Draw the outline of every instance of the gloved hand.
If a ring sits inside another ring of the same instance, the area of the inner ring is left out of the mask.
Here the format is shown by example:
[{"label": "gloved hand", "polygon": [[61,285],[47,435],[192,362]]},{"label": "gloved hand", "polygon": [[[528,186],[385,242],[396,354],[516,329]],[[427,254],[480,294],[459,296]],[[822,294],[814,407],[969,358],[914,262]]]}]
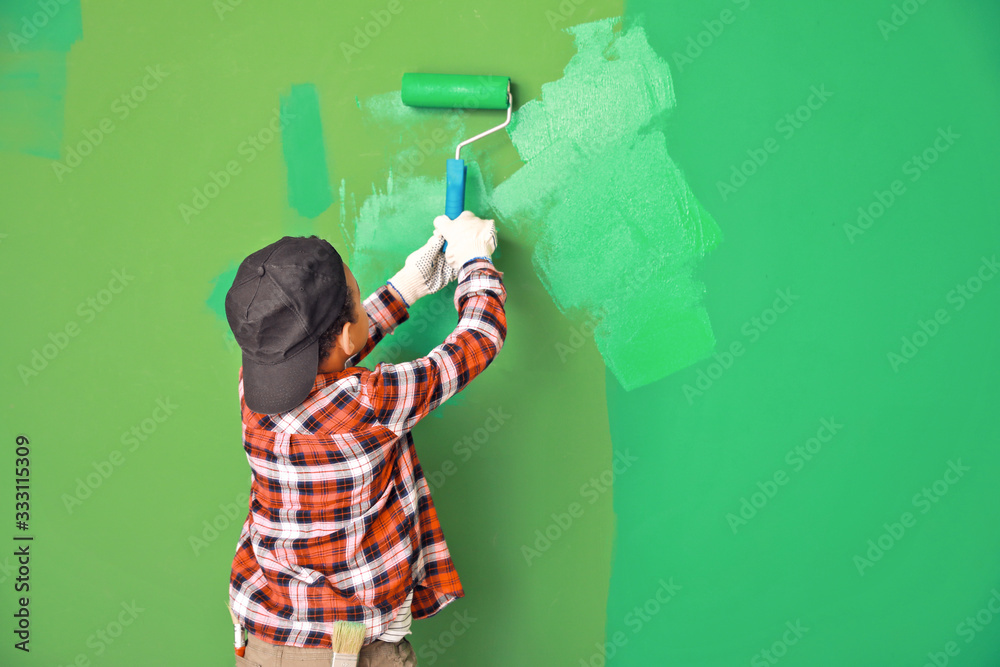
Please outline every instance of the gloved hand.
[{"label": "gloved hand", "polygon": [[446,262],[456,273],[466,261],[476,257],[491,257],[497,246],[496,228],[493,220],[482,220],[469,211],[465,211],[453,221],[446,216],[439,216],[434,221],[435,228],[447,241],[447,247],[444,254]]},{"label": "gloved hand", "polygon": [[402,297],[409,309],[419,298],[438,291],[450,282],[457,279],[457,271],[449,266],[441,250],[446,239],[436,231],[424,245],[412,253],[405,260],[404,267],[387,281]]}]

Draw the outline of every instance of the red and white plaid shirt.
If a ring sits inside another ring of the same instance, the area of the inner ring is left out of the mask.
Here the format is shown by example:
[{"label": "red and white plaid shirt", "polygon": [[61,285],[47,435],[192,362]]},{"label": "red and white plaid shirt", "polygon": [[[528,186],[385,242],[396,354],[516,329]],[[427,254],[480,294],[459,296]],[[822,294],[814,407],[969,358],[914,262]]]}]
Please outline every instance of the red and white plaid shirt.
[{"label": "red and white plaid shirt", "polygon": [[300,407],[279,415],[265,415],[248,410],[243,397],[242,367],[239,374],[244,446],[252,472],[249,513],[242,530],[232,566],[229,591],[230,605],[244,629],[272,644],[330,648],[332,622],[342,620],[366,623],[366,644],[383,634],[412,588],[411,612],[415,619],[431,616],[464,593],[442,532],[409,430],[486,368],[498,354],[506,335],[505,294],[501,273],[486,259],[473,259],[460,268],[454,301],[460,317],[455,331],[425,357],[403,364],[379,363],[374,370],[353,366],[367,355],[381,339],[410,317],[403,302],[389,286],[382,286],[363,303],[370,319],[369,341],[342,372],[318,375],[312,393]]}]

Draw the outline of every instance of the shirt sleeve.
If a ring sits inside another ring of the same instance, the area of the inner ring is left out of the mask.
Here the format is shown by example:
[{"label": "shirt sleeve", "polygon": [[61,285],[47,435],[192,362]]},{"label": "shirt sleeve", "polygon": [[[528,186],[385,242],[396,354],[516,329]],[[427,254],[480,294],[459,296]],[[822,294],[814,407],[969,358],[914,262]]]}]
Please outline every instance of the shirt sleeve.
[{"label": "shirt sleeve", "polygon": [[378,422],[399,436],[409,431],[419,420],[463,388],[492,362],[502,347],[506,334],[506,319],[504,307],[506,295],[501,272],[497,271],[490,260],[477,258],[466,262],[459,271],[454,301],[459,314],[459,320],[455,330],[426,356],[410,362],[399,364],[379,363],[374,370],[361,375],[362,395],[368,400]]},{"label": "shirt sleeve", "polygon": [[395,291],[386,284],[377,290],[362,303],[369,317],[369,334],[368,339],[362,350],[346,360],[345,368],[355,366],[363,360],[386,335],[391,334],[398,325],[406,321],[410,317],[405,304]]}]

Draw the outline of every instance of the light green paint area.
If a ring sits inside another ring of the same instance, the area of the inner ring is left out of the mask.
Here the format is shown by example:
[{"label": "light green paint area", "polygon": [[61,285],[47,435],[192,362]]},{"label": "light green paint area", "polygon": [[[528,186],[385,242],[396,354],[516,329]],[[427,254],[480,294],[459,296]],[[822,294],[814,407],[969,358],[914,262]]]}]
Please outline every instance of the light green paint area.
[{"label": "light green paint area", "polygon": [[292,85],[289,94],[281,96],[280,109],[282,124],[282,147],[287,169],[288,197],[289,203],[298,214],[309,219],[316,218],[332,204],[332,198],[321,122],[319,97],[315,86],[311,84]]},{"label": "light green paint area", "polygon": [[649,46],[644,29],[640,27],[620,31],[620,19],[614,18],[571,27],[565,31],[574,36],[577,53],[567,65],[562,79],[542,86],[542,101],[532,100],[519,110],[510,128],[512,139],[523,160],[530,161],[540,153],[563,145],[567,142],[576,142],[581,153],[619,142],[628,142],[658,114],[677,106],[668,66]]},{"label": "light green paint area", "polygon": [[605,362],[626,389],[640,387],[686,367],[710,354],[716,341],[703,302],[704,286],[693,277],[700,260],[722,240],[720,230],[692,193],[679,169],[667,154],[665,137],[656,123],[675,103],[668,65],[651,49],[641,26],[616,33],[617,20],[604,20],[571,28],[579,52],[566,67],[563,79],[542,86],[543,99],[523,105],[510,129],[512,140],[526,165],[494,190],[493,204],[519,234],[535,242],[533,264],[559,309],[577,319],[583,331],[591,331]]},{"label": "light green paint area", "polygon": [[18,152],[45,158],[58,159],[63,135],[67,53],[73,44],[82,37],[82,21],[79,1],[55,2],[45,7],[34,0],[11,0],[0,4],[0,126],[0,150]]}]

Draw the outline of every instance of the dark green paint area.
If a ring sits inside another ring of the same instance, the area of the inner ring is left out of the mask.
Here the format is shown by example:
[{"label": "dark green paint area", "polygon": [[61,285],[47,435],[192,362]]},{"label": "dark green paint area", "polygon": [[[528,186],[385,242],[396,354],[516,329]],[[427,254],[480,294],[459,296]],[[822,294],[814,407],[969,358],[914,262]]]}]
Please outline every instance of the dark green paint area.
[{"label": "dark green paint area", "polygon": [[33,0],[5,0],[0,10],[0,54],[46,51],[68,52],[73,43],[82,38],[82,14],[79,0],[57,0],[53,2]]},{"label": "dark green paint area", "polygon": [[309,219],[315,218],[325,211],[333,202],[327,165],[320,109],[320,103],[315,85],[309,84],[291,85],[290,91],[281,97],[282,146],[287,170],[288,202],[299,215]]},{"label": "dark green paint area", "polygon": [[29,0],[8,0],[0,6],[0,120],[0,151],[12,151],[49,159],[58,159],[63,135],[65,99],[67,83],[67,52],[82,36],[82,18],[79,0],[40,2]]},{"label": "dark green paint area", "polygon": [[[656,383],[628,393],[607,373],[608,410],[615,452],[629,451],[643,462],[615,479],[616,534],[606,637],[617,649],[608,665],[728,665],[923,665],[954,642],[948,664],[992,666],[1000,652],[1000,623],[987,606],[1000,590],[997,477],[1000,467],[996,414],[1000,280],[995,263],[1000,244],[993,185],[1000,135],[996,120],[1000,89],[996,5],[984,2],[904,4],[920,8],[892,31],[893,3],[816,4],[739,2],[666,3],[632,0],[627,21],[643,24],[656,51],[671,64],[677,104],[666,133],[669,151],[727,237],[699,271],[717,342],[715,356]],[[679,587],[670,598],[661,581]]]},{"label": "dark green paint area", "polygon": [[58,159],[63,132],[63,115],[66,84],[66,56],[62,53],[51,51],[35,51],[17,55],[4,55],[0,61],[0,106],[3,110],[3,115],[0,119],[0,150],[23,153],[49,159]]}]

